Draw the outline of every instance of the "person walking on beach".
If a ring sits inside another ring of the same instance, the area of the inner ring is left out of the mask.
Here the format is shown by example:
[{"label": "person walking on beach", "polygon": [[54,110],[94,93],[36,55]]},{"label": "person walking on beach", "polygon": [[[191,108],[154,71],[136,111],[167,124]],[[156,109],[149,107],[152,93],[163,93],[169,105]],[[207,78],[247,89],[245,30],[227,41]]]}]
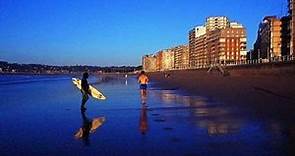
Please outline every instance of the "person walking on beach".
[{"label": "person walking on beach", "polygon": [[149,81],[149,79],[147,75],[146,75],[144,71],[141,71],[140,75],[138,77],[138,82],[140,85],[140,92],[142,103],[143,104],[147,103],[146,102],[146,100],[147,90],[146,92],[147,88],[147,85]]},{"label": "person walking on beach", "polygon": [[142,90],[146,90],[147,89],[147,85],[149,81],[149,79],[147,75],[146,75],[144,71],[141,71],[141,72],[138,78],[138,81],[140,85],[140,89]]},{"label": "person walking on beach", "polygon": [[82,111],[86,110],[86,109],[85,105],[87,101],[89,98],[88,94],[90,94],[89,85],[87,80],[89,76],[89,75],[86,71],[85,73],[84,71],[83,76],[81,83],[81,86],[82,90],[81,88],[82,97],[81,110],[84,110]]}]

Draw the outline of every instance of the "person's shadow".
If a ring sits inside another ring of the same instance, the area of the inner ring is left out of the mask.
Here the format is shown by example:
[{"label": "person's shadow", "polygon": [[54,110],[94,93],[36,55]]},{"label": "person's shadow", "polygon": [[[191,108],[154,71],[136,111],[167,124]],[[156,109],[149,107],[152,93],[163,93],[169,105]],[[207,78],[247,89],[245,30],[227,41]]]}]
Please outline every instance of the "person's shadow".
[{"label": "person's shadow", "polygon": [[102,126],[105,121],[105,117],[99,117],[91,119],[90,119],[86,116],[85,111],[81,110],[82,123],[82,127],[80,128],[79,129],[74,135],[76,139],[80,139],[84,141],[84,143],[86,146],[90,145],[89,136],[90,134],[95,132],[98,128]]},{"label": "person's shadow", "polygon": [[141,106],[140,117],[139,126],[139,130],[143,136],[144,135],[145,135],[148,130],[148,123],[147,108],[147,102],[146,104],[147,98],[147,91],[142,89],[140,90],[141,102]]}]

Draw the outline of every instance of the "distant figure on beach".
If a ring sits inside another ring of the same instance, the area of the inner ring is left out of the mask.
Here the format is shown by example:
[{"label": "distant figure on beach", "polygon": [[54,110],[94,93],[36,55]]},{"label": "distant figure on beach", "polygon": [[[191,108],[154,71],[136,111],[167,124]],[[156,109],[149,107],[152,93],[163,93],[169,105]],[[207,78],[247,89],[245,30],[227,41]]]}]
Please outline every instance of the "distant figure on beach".
[{"label": "distant figure on beach", "polygon": [[140,85],[140,89],[142,90],[146,90],[147,89],[147,85],[149,81],[149,79],[147,75],[146,75],[144,71],[141,71],[141,72],[138,78],[138,81]]},{"label": "distant figure on beach", "polygon": [[89,75],[86,71],[85,73],[84,71],[83,76],[81,83],[81,86],[82,90],[81,88],[82,97],[81,110],[86,110],[86,109],[85,105],[87,101],[89,98],[88,94],[90,94],[89,85],[87,80],[89,76]]},{"label": "distant figure on beach", "polygon": [[170,74],[169,73],[165,73],[164,76],[166,78],[170,78]]}]

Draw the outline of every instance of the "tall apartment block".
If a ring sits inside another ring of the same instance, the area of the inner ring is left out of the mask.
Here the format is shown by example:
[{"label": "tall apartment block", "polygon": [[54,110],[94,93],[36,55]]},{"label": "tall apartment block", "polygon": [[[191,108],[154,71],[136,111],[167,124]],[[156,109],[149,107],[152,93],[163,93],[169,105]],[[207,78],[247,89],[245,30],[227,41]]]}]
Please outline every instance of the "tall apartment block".
[{"label": "tall apartment block", "polygon": [[291,35],[290,50],[290,55],[295,55],[295,0],[288,0],[289,4],[289,12],[291,19],[290,23],[291,31]]},{"label": "tall apartment block", "polygon": [[237,22],[230,22],[227,17],[219,16],[221,17],[208,17],[204,26],[198,26],[192,29],[189,33],[189,46],[190,66],[194,68],[200,68],[207,67],[213,64],[222,64],[233,63],[246,60],[246,45],[247,47],[246,30],[242,25]]},{"label": "tall apartment block", "polygon": [[202,67],[207,64],[208,64],[207,59],[206,39],[206,27],[204,26],[198,26],[194,28],[189,32],[189,63],[190,67]]},{"label": "tall apartment block", "polygon": [[162,50],[156,53],[156,68],[158,71],[162,71],[174,69],[174,52],[170,49],[164,49],[166,50]]},{"label": "tall apartment block", "polygon": [[234,63],[246,60],[246,52],[247,54],[246,47],[247,41],[246,36],[246,32],[244,28],[233,28],[229,27],[224,29],[211,31],[207,34],[207,44],[209,63],[212,64],[227,64]]},{"label": "tall apartment block", "polygon": [[291,21],[291,16],[285,16],[281,18],[281,55],[284,56],[290,55],[290,51],[291,49],[290,50],[291,40],[291,26],[290,28],[291,24],[290,25]]},{"label": "tall apartment block", "polygon": [[206,25],[205,23],[206,29],[207,31],[211,31],[217,29],[224,29],[229,27],[230,25],[230,23],[227,17],[223,16],[217,16],[215,17],[208,17],[206,20]]},{"label": "tall apartment block", "polygon": [[182,45],[178,46],[171,48],[171,52],[172,50],[174,54],[174,68],[177,69],[187,69],[189,66],[189,49],[188,45]]},{"label": "tall apartment block", "polygon": [[156,63],[157,59],[155,55],[147,55],[143,56],[142,60],[143,70],[147,72],[153,72],[157,71]]},{"label": "tall apartment block", "polygon": [[280,19],[275,16],[268,16],[263,19],[263,21],[259,24],[258,36],[254,46],[254,51],[253,58],[256,58],[269,59],[273,57],[277,57],[281,56],[281,48],[282,38],[281,29],[282,23]]}]

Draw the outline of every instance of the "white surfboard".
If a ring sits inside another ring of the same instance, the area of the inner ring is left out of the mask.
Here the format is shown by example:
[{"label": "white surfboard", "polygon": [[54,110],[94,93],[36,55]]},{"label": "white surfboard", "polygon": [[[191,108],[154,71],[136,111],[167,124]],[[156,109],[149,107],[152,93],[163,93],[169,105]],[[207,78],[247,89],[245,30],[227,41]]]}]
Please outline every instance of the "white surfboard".
[{"label": "white surfboard", "polygon": [[[106,98],[100,91],[93,87],[94,86],[89,85],[89,89],[91,93],[90,95],[94,98],[97,99],[101,100],[105,100]],[[72,81],[75,86],[80,90],[82,89],[81,84],[81,80],[77,78],[72,78]]]}]

